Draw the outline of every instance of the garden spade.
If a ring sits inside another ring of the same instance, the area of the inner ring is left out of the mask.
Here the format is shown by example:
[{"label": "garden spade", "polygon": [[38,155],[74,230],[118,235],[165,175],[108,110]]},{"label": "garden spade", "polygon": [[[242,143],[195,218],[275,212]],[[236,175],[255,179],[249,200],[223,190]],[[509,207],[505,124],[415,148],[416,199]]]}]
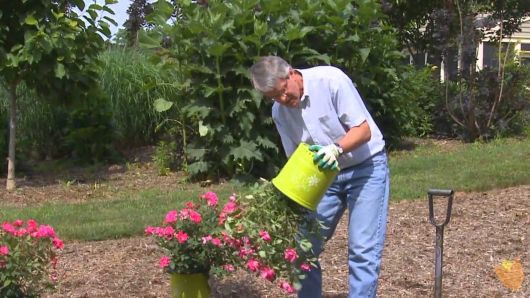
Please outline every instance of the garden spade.
[{"label": "garden spade", "polygon": [[[454,193],[453,190],[430,189],[428,192],[429,214],[429,220],[431,224],[435,226],[436,230],[435,253],[435,277],[434,298],[442,298],[442,276],[443,254],[443,238],[444,228],[448,223],[450,219],[452,206],[453,196]],[[447,198],[445,218],[443,221],[437,221],[435,217],[434,206],[434,198],[435,196]]]}]

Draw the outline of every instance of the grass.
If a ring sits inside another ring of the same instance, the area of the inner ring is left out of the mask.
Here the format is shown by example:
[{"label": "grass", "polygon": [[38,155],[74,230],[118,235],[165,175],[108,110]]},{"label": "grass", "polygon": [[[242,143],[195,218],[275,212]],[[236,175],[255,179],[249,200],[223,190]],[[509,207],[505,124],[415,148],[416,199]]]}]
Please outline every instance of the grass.
[{"label": "grass", "polygon": [[392,200],[414,199],[426,196],[427,190],[431,188],[444,189],[452,189],[456,191],[482,191],[530,183],[530,138],[520,140],[508,139],[501,139],[485,144],[479,143],[460,145],[448,150],[432,145],[423,145],[411,152],[397,152],[390,155],[391,181]]},{"label": "grass", "polygon": [[[428,188],[451,189],[458,191],[486,191],[491,189],[502,188],[530,183],[530,138],[520,140],[506,139],[498,140],[485,144],[460,144],[449,148],[431,143],[425,143],[410,151],[395,151],[390,154],[391,182],[391,196],[393,201],[426,197]],[[197,185],[190,185],[184,189],[170,193],[155,190],[132,193],[119,193],[111,200],[98,200],[80,203],[49,203],[28,207],[15,207],[0,203],[0,219],[8,220],[33,218],[40,222],[52,225],[61,237],[68,240],[102,240],[141,235],[146,225],[156,225],[161,223],[166,212],[192,197],[199,195],[204,189]],[[234,182],[212,186],[210,190],[217,192],[221,198],[225,198],[234,191],[240,194],[247,192],[247,187]]]},{"label": "grass", "polygon": [[[63,204],[57,203],[45,203],[37,206],[27,207],[1,207],[0,212],[0,219],[11,221],[18,218],[25,219],[34,218],[40,223],[44,223],[53,226],[60,237],[69,240],[96,240],[113,239],[137,235],[141,235],[147,225],[156,225],[161,224],[167,211],[174,208],[205,191],[197,186],[171,193],[159,191],[147,191],[130,194],[121,194],[118,198],[110,200],[96,200],[88,202]],[[225,199],[234,192],[234,184],[216,185],[212,190],[218,193],[220,199]]]}]

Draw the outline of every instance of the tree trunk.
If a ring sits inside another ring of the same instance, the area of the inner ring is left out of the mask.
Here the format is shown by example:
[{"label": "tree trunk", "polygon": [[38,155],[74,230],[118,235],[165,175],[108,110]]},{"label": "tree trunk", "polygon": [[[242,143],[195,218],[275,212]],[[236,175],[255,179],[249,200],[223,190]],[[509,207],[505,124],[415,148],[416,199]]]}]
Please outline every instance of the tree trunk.
[{"label": "tree trunk", "polygon": [[8,171],[7,176],[6,189],[9,191],[15,190],[16,186],[15,173],[15,155],[16,117],[16,91],[18,83],[10,83],[9,90],[9,97],[10,101],[9,104],[9,114],[10,118],[9,125],[9,140],[8,163]]}]

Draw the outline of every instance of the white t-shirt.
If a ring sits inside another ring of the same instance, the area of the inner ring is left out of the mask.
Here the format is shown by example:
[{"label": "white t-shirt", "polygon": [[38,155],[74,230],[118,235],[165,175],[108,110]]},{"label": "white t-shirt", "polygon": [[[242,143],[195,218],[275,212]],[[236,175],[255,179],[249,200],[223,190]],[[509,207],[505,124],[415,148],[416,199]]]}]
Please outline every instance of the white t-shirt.
[{"label": "white t-shirt", "polygon": [[341,169],[359,164],[384,149],[385,144],[382,134],[367,110],[358,92],[349,77],[338,68],[330,66],[318,66],[307,69],[296,69],[302,74],[304,91],[300,105],[296,108],[287,107],[275,102],[272,108],[272,116],[281,139],[286,155],[290,156],[301,142],[312,144],[327,145],[340,141],[351,127],[359,125],[366,120],[371,130],[371,139],[356,149],[339,157],[338,162]]}]

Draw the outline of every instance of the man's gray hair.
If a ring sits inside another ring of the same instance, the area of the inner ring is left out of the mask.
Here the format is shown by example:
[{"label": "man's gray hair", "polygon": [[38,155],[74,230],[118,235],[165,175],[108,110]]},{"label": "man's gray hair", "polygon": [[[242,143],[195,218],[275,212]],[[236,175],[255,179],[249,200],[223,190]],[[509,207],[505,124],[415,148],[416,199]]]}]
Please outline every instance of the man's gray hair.
[{"label": "man's gray hair", "polygon": [[283,59],[279,57],[275,56],[264,56],[259,59],[250,69],[250,73],[252,82],[254,88],[262,93],[270,92],[274,89],[279,79],[283,79],[288,77],[291,66]]}]

